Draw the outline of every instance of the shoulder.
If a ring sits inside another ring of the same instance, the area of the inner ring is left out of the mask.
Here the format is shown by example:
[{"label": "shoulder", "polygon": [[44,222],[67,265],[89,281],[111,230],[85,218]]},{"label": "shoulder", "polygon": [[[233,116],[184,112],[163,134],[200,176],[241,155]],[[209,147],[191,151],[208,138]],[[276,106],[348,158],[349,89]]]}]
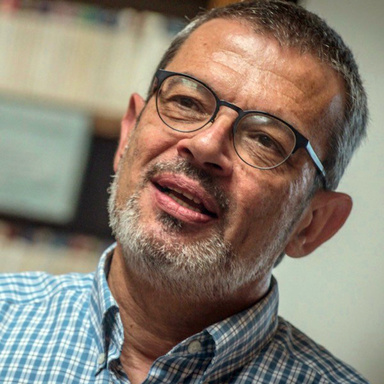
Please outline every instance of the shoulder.
[{"label": "shoulder", "polygon": [[71,274],[55,276],[40,272],[15,274],[6,274],[0,275],[0,353],[2,357],[0,361],[0,378],[9,377],[10,382],[21,382],[22,378],[29,382],[66,382],[72,377],[74,382],[85,382],[78,378],[92,369],[88,361],[92,358],[93,339],[89,331],[90,305],[93,282],[93,274]]},{"label": "shoulder", "polygon": [[5,274],[0,274],[0,303],[19,304],[43,301],[63,293],[76,292],[80,292],[91,288],[93,278],[93,274],[84,274],[74,273],[63,275],[54,276],[43,272],[25,272],[27,273]]},{"label": "shoulder", "polygon": [[310,375],[322,380],[321,382],[328,383],[357,383],[362,384],[367,382],[360,374],[347,364],[338,359],[326,349],[314,341],[287,321],[280,317],[277,331],[274,340],[271,344],[270,347],[281,353],[283,359],[293,365]]}]

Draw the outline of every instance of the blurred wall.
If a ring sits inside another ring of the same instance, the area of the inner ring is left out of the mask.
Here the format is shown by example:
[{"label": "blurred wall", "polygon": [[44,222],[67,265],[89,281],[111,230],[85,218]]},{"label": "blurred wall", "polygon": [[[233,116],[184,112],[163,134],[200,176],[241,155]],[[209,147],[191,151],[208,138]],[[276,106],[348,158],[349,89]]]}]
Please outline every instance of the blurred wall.
[{"label": "blurred wall", "polygon": [[369,96],[370,118],[368,139],[358,151],[347,171],[339,190],[350,194],[354,201],[354,208],[348,221],[336,236],[307,258],[295,260],[288,258],[276,269],[275,274],[278,278],[281,295],[280,314],[286,318],[336,355],[359,370],[372,384],[380,384],[384,383],[384,227],[384,179],[383,175],[384,163],[384,52],[384,2],[380,0],[306,0],[303,5],[308,9],[320,15],[341,34],[355,54]]}]

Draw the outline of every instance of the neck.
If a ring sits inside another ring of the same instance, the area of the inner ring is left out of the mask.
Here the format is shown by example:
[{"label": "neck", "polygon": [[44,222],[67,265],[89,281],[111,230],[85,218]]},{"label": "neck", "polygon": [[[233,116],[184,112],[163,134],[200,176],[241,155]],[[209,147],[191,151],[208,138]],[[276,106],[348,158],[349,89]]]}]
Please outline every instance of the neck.
[{"label": "neck", "polygon": [[[251,287],[245,287],[231,297],[215,301],[211,299],[195,301],[182,299],[174,292],[155,290],[148,281],[144,280],[126,265],[120,246],[118,245],[114,252],[108,279],[108,283],[112,293],[120,308],[120,314],[124,328],[124,343],[121,358],[122,364],[132,383],[141,382],[145,379],[151,365],[156,358],[165,354],[173,347],[188,337],[201,331],[208,326],[224,319],[249,307],[259,300],[266,292],[269,286],[269,278],[264,282],[255,284]],[[137,382],[133,379],[137,377]]]}]

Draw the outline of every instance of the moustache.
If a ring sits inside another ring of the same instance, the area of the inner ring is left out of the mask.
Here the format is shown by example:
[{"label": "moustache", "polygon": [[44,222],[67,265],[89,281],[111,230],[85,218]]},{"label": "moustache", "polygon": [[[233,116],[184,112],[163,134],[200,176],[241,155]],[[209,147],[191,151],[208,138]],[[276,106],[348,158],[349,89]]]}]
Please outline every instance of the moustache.
[{"label": "moustache", "polygon": [[158,162],[150,165],[144,176],[144,183],[148,182],[155,176],[161,173],[166,172],[184,175],[200,183],[207,193],[210,194],[224,213],[228,211],[230,204],[230,200],[228,195],[223,188],[218,185],[214,177],[213,177],[205,171],[192,165],[191,163],[184,159],[177,159],[179,160],[165,161]]}]

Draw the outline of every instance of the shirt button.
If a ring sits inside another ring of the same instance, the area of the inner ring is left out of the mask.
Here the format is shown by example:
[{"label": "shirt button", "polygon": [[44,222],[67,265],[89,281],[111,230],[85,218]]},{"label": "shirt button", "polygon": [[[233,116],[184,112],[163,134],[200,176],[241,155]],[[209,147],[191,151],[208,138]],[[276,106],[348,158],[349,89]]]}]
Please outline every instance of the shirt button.
[{"label": "shirt button", "polygon": [[192,354],[200,352],[202,349],[201,343],[197,340],[195,340],[191,342],[188,347],[188,352]]},{"label": "shirt button", "polygon": [[98,357],[97,361],[99,365],[103,364],[105,360],[105,355],[104,353],[100,353],[98,356]]}]

